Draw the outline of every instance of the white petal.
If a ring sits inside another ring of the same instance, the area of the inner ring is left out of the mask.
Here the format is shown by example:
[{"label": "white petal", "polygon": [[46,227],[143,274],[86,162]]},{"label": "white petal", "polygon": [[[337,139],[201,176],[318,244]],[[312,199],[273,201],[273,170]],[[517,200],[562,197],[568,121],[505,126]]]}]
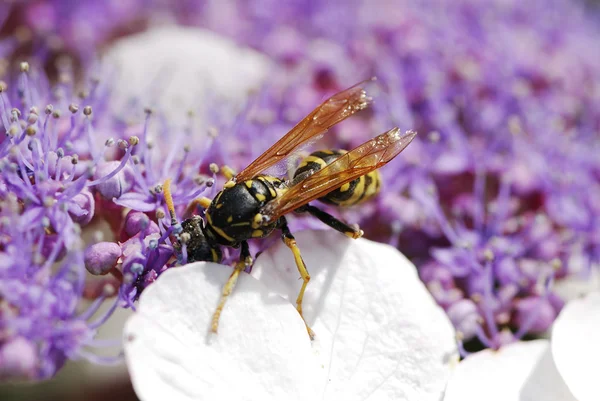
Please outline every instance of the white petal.
[{"label": "white petal", "polygon": [[117,66],[117,74],[113,89],[116,93],[112,98],[121,99],[123,104],[118,104],[114,107],[126,107],[130,97],[136,97],[141,103],[141,107],[149,106],[158,108],[169,113],[171,122],[180,119],[182,123],[188,121],[185,117],[188,110],[193,110],[213,104],[205,95],[226,99],[229,104],[244,100],[249,90],[258,88],[267,75],[270,63],[267,58],[254,50],[240,47],[230,40],[211,32],[195,28],[170,26],[161,28],[156,28],[140,34],[128,36],[116,42],[106,53],[107,67]]},{"label": "white petal", "polygon": [[[457,357],[454,329],[442,309],[438,307],[418,277],[414,265],[394,248],[363,239],[353,240],[331,230],[323,231],[305,231],[297,234],[297,241],[311,277],[303,302],[305,317],[317,336],[312,345],[320,358],[322,371],[326,372],[328,378],[323,394],[323,400],[439,400]],[[251,273],[276,293],[294,302],[301,284],[292,254],[281,242],[259,256]]]},{"label": "white petal", "polygon": [[141,400],[212,400],[225,399],[248,400],[295,400],[314,399],[320,380],[313,352],[302,321],[291,304],[278,296],[269,296],[264,286],[247,274],[241,275],[222,315],[218,335],[208,335],[211,317],[223,286],[232,270],[222,265],[200,262],[169,270],[142,294],[138,311],[127,323],[125,329],[125,353],[135,390]]},{"label": "white petal", "polygon": [[471,355],[460,362],[451,379],[446,390],[444,401],[536,401],[540,400],[549,401],[568,401],[575,400],[561,378],[552,359],[549,342],[545,339],[526,342],[519,342],[507,345],[497,351],[491,350],[485,350]]},{"label": "white petal", "polygon": [[572,301],[567,304],[561,312],[555,322],[552,331],[552,351],[558,370],[573,393],[579,401],[596,400],[600,399],[600,382],[597,377],[600,370],[600,292],[590,293],[586,298]]}]

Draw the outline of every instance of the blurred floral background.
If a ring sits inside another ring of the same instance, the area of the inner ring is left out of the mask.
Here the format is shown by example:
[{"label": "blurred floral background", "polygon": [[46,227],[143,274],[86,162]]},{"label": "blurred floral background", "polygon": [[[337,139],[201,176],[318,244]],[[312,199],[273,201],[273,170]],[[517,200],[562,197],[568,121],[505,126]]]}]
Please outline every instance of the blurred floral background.
[{"label": "blurred floral background", "polygon": [[[169,177],[175,181],[174,201],[181,217],[194,197],[214,195],[222,180],[212,164],[243,168],[327,96],[375,75],[380,88],[373,109],[342,124],[323,140],[330,147],[351,148],[394,126],[420,132],[406,152],[383,169],[383,188],[377,200],[353,210],[331,212],[361,225],[366,237],[398,247],[418,268],[421,279],[455,326],[462,354],[544,336],[566,301],[599,285],[600,233],[600,12],[596,3],[573,0],[460,0],[454,1],[326,0],[120,0],[4,1],[0,6],[0,121],[5,134],[0,141],[0,379],[44,382],[31,386],[16,384],[0,386],[1,399],[79,399],[84,390],[88,399],[135,399],[120,353],[120,329],[140,293],[166,269],[187,262],[169,237],[174,230],[164,212],[162,184]],[[310,219],[296,218],[292,229],[323,228]],[[253,252],[264,250],[273,240],[252,243]],[[236,251],[225,251],[225,262],[238,258]]]}]

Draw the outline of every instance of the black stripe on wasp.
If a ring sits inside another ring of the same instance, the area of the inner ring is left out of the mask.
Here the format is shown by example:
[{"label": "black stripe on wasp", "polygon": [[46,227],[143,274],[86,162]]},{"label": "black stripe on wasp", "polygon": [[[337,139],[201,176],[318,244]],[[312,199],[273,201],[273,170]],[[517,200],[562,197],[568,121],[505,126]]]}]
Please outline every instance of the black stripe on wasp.
[{"label": "black stripe on wasp", "polygon": [[[226,166],[221,169],[228,180],[214,199],[201,198],[193,202],[205,209],[204,218],[195,216],[182,222],[182,232],[179,236],[179,242],[185,242],[188,261],[205,261],[220,262],[222,257],[220,246],[241,248],[240,259],[223,288],[221,298],[214,313],[211,324],[211,331],[217,333],[219,320],[227,298],[231,293],[241,272],[253,262],[247,241],[252,238],[264,238],[277,229],[281,231],[281,238],[292,253],[298,270],[303,281],[296,302],[296,307],[303,320],[302,307],[303,295],[310,280],[310,276],[294,237],[290,231],[285,215],[291,212],[309,213],[330,227],[354,239],[361,237],[364,233],[359,228],[351,226],[309,203],[317,199],[327,203],[342,206],[359,204],[376,195],[379,189],[381,179],[377,170],[397,156],[412,140],[417,133],[411,131],[401,134],[399,128],[394,128],[370,140],[347,152],[340,150],[322,150],[314,152],[300,163],[292,179],[288,179],[267,175],[262,172],[291,156],[295,150],[326,132],[334,125],[369,106],[372,100],[367,94],[365,87],[373,78],[336,94],[322,103],[278,141],[238,174]],[[164,194],[173,224],[177,223],[170,190],[170,179],[164,184]],[[312,330],[306,325],[309,335],[314,338]]]}]

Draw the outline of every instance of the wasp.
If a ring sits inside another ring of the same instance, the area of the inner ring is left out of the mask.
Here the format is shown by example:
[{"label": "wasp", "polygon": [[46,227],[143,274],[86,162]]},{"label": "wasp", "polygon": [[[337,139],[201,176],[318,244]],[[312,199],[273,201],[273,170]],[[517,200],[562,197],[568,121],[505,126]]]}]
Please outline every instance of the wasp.
[{"label": "wasp", "polygon": [[[310,276],[295,239],[289,228],[285,215],[292,212],[309,213],[327,225],[349,237],[356,239],[363,235],[363,231],[339,220],[328,213],[309,203],[317,199],[326,203],[341,206],[357,205],[375,196],[379,191],[381,180],[378,169],[394,158],[407,147],[416,135],[413,130],[401,135],[399,128],[394,128],[372,139],[349,151],[339,150],[321,150],[314,152],[301,161],[292,178],[286,179],[266,174],[265,170],[283,161],[299,148],[321,136],[333,126],[369,106],[373,99],[367,95],[365,87],[373,78],[333,95],[315,109],[278,141],[237,175],[227,165],[221,170],[228,180],[221,191],[213,199],[201,198],[196,202],[205,209],[204,219],[197,215],[182,223],[183,232],[187,234],[186,248],[189,261],[205,261],[220,262],[222,255],[220,246],[241,248],[240,259],[223,288],[222,295],[212,318],[211,331],[217,332],[220,316],[227,298],[231,293],[241,272],[253,262],[247,241],[252,238],[264,238],[276,230],[280,230],[282,240],[292,253],[298,270],[303,281],[296,302],[296,308],[303,319],[302,308],[303,298]],[[172,220],[176,223],[170,191],[170,180],[164,184],[165,197]],[[313,338],[314,334],[307,324],[308,334]]]}]

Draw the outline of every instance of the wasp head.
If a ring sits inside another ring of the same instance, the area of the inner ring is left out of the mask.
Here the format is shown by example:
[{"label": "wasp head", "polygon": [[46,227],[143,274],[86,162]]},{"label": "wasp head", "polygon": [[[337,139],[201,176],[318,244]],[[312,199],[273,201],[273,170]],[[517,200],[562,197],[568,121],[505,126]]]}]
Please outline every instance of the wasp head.
[{"label": "wasp head", "polygon": [[[183,229],[181,235],[187,234],[186,245],[187,259],[188,263],[199,261],[208,261],[217,263],[221,262],[222,257],[222,253],[218,245],[209,243],[204,234],[203,229],[203,219],[199,216],[193,216],[192,218],[185,220],[181,223],[182,229]],[[181,244],[177,247],[181,250]]]}]

